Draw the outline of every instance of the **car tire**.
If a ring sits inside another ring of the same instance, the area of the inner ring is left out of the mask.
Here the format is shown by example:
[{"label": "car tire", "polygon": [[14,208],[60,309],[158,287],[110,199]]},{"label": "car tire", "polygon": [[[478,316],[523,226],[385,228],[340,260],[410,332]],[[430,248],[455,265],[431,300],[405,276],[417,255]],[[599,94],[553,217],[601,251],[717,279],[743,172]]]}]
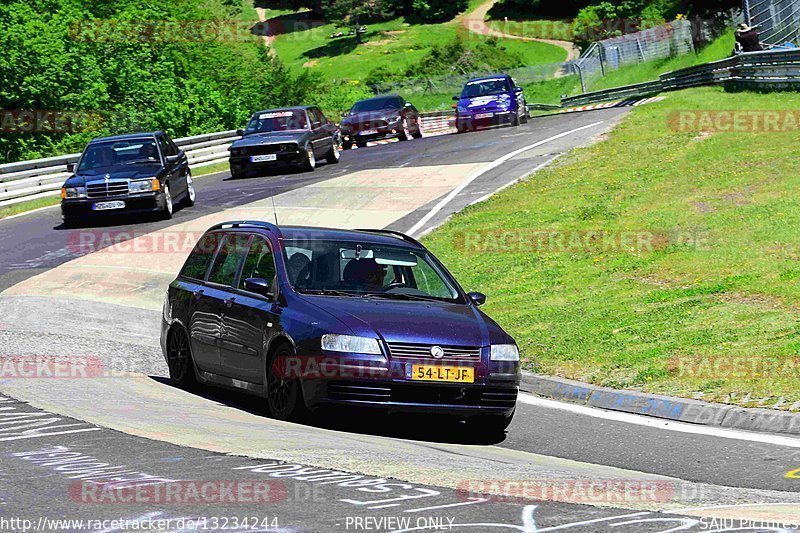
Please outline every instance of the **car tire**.
[{"label": "car tire", "polygon": [[493,436],[503,434],[512,421],[514,416],[514,411],[509,415],[480,415],[467,418],[466,423],[469,429],[481,435]]},{"label": "car tire", "polygon": [[187,181],[186,195],[183,201],[183,207],[194,207],[196,200],[196,192],[191,174],[191,172],[189,172],[186,177]]},{"label": "car tire", "polygon": [[163,188],[164,196],[164,206],[161,212],[161,218],[164,220],[169,220],[172,218],[174,210],[174,206],[170,189],[168,184],[164,184]]},{"label": "car tire", "polygon": [[367,145],[367,143],[365,142],[356,142],[356,146],[359,148],[365,148]]},{"label": "car tire", "polygon": [[176,387],[187,390],[194,388],[197,384],[194,365],[188,335],[182,326],[175,326],[170,330],[167,340],[167,361],[171,383]]},{"label": "car tire", "polygon": [[521,118],[521,123],[523,124],[527,124],[529,120],[529,113],[526,103],[523,108],[524,112]]},{"label": "car tire", "polygon": [[344,150],[348,150],[352,149],[353,145],[352,143],[348,142],[344,142],[342,143],[342,147]]},{"label": "car tire", "polygon": [[280,367],[275,362],[284,358],[296,356],[293,348],[287,343],[283,341],[275,350],[269,360],[266,372],[266,384],[267,408],[270,416],[278,420],[300,420],[306,418],[310,413],[304,401],[300,379],[284,379],[276,371]]},{"label": "car tire", "polygon": [[401,141],[406,141],[410,138],[410,134],[407,122],[405,118],[402,118],[400,127],[397,132],[398,139]]},{"label": "car tire", "polygon": [[519,110],[515,111],[511,119],[511,125],[516,127],[520,125],[520,119]]},{"label": "car tire", "polygon": [[418,124],[415,132],[411,134],[414,139],[418,139],[423,137],[423,133],[420,126]]},{"label": "car tire", "polygon": [[326,162],[329,164],[337,164],[340,158],[340,154],[338,145],[334,142],[331,147],[331,148],[326,156]]},{"label": "car tire", "polygon": [[305,148],[306,156],[301,163],[301,169],[308,171],[313,171],[316,167],[316,159],[313,150],[313,148],[310,144]]}]

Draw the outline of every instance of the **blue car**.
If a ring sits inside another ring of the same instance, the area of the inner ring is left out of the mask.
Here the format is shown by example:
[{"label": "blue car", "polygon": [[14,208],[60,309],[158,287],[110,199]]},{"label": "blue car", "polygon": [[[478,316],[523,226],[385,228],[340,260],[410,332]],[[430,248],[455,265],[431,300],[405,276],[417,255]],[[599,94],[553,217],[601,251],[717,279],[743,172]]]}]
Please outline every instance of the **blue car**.
[{"label": "blue car", "polygon": [[384,230],[346,230],[274,225],[257,220],[217,224],[205,233],[170,286],[164,303],[161,344],[173,384],[184,388],[205,383],[239,389],[265,397],[270,416],[280,419],[299,419],[324,405],[359,406],[398,412],[451,414],[484,431],[503,431],[514,415],[520,377],[519,351],[513,338],[478,308],[487,298],[476,292],[466,293],[441,263],[420,242],[400,233]]},{"label": "blue car", "polygon": [[515,126],[528,122],[528,113],[522,88],[508,75],[495,75],[472,79],[466,82],[460,96],[452,97],[457,101],[456,108],[456,128],[458,133],[485,127],[507,124]]}]

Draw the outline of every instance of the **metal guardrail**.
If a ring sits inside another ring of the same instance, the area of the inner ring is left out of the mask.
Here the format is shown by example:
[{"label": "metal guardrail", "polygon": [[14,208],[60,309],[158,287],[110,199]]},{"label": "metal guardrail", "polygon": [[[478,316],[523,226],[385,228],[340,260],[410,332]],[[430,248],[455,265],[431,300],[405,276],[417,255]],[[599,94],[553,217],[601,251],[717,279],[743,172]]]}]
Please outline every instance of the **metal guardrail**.
[{"label": "metal guardrail", "polygon": [[[77,162],[81,154],[76,153],[59,156],[11,163],[0,165],[0,207],[30,200],[59,195],[63,183],[71,174],[65,170],[67,164]],[[187,155],[190,167],[195,169],[228,161],[229,154],[228,149],[234,140],[239,138],[234,130],[225,131],[176,139],[174,141]],[[453,111],[422,113],[423,130],[433,132],[449,128],[453,115]]]},{"label": "metal guardrail", "polygon": [[718,85],[735,86],[746,88],[796,89],[800,87],[800,50],[782,50],[746,53],[726,59],[662,74],[658,80],[587,93],[578,96],[562,98],[562,107],[592,104],[636,97],[645,97],[662,92],[702,86]]}]

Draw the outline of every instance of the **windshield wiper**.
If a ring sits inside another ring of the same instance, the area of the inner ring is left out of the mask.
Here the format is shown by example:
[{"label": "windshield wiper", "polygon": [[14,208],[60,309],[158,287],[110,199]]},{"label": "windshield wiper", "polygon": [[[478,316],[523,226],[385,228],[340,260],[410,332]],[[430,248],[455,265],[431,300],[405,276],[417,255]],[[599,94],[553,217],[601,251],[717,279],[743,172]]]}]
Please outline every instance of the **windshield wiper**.
[{"label": "windshield wiper", "polygon": [[301,294],[324,295],[342,296],[355,297],[360,297],[361,295],[354,293],[347,292],[328,289],[304,289],[298,290]]},{"label": "windshield wiper", "polygon": [[386,298],[391,299],[399,299],[410,300],[425,301],[442,302],[443,300],[433,297],[418,295],[414,295],[403,293],[375,292],[369,292],[363,296],[373,296]]}]

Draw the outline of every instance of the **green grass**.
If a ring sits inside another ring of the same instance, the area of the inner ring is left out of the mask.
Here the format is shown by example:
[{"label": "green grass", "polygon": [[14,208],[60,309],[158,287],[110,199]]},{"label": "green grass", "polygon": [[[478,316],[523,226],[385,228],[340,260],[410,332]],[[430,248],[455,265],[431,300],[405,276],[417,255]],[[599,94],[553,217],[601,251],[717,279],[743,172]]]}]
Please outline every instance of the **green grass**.
[{"label": "green grass", "polygon": [[[676,132],[668,126],[669,114],[681,110],[798,110],[800,93],[725,93],[721,88],[702,88],[668,94],[667,100],[638,108],[602,142],[573,152],[558,164],[476,206],[469,207],[424,240],[468,290],[480,290],[490,295],[485,310],[519,341],[525,368],[606,386],[637,389],[754,406],[763,398],[766,405],[786,397],[785,409],[800,399],[800,234],[796,229],[800,220],[800,150],[796,131],[777,133],[718,133]],[[484,231],[555,232],[567,238],[593,232],[650,232],[653,246],[593,244],[589,247],[548,245],[499,248],[481,237],[482,246],[462,244]],[[753,375],[722,370],[693,376],[686,371],[713,360],[761,364]]]},{"label": "green grass", "polygon": [[56,195],[57,196],[41,198],[33,200],[21,202],[6,206],[0,207],[0,220],[8,217],[41,208],[56,205],[60,203],[60,197]]},{"label": "green grass", "polygon": [[[468,42],[475,43],[486,37],[470,34],[455,21],[441,24],[412,24],[399,17],[390,21],[368,25],[368,31],[364,43],[357,45],[353,37],[328,38],[337,29],[332,23],[310,29],[287,33],[276,38],[273,45],[278,57],[293,69],[308,68],[328,79],[344,80],[361,80],[374,68],[387,67],[398,72],[418,63],[433,46],[449,43],[460,33]],[[566,51],[553,45],[507,39],[500,39],[502,45],[521,54],[526,64],[532,65],[562,62],[566,57]],[[305,16],[299,13],[294,18],[301,23]],[[299,27],[294,25],[288,23],[289,27]]]}]

